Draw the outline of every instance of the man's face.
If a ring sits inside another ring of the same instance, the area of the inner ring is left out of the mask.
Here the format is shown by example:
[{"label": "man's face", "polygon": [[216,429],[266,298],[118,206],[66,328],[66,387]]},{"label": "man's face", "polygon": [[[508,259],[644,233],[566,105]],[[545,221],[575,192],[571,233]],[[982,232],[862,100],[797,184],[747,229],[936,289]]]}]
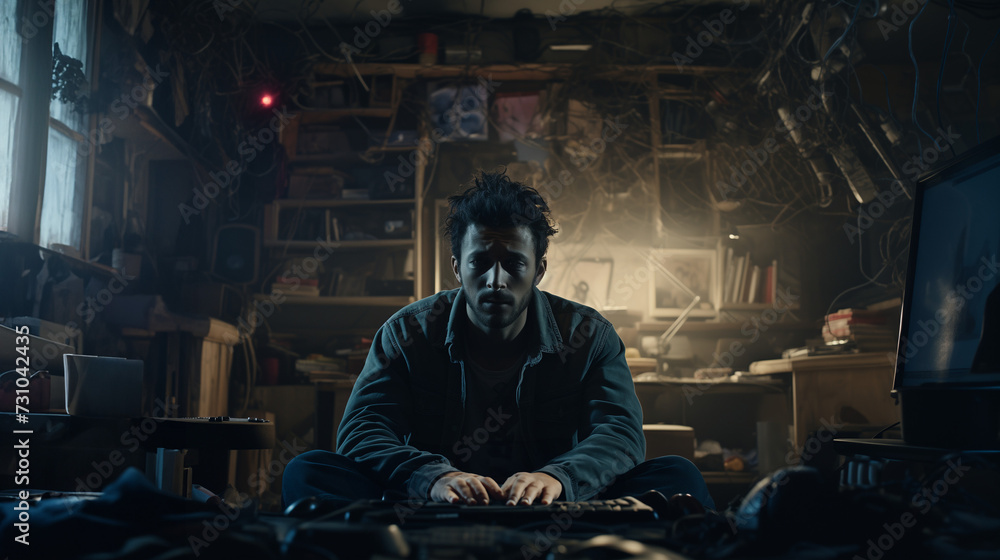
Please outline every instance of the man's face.
[{"label": "man's face", "polygon": [[506,338],[516,336],[526,321],[526,309],[531,300],[532,289],[543,277],[546,266],[545,258],[536,266],[533,237],[527,226],[519,226],[507,228],[488,228],[473,223],[465,233],[461,248],[461,261],[452,256],[453,270],[467,298],[467,309],[470,320],[484,332],[503,334]]}]

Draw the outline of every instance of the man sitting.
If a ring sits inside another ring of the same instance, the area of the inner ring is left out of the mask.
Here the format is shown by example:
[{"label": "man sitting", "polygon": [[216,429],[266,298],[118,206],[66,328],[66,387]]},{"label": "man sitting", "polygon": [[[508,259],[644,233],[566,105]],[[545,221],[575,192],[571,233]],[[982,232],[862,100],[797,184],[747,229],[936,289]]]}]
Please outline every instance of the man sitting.
[{"label": "man sitting", "polygon": [[452,248],[452,270],[462,287],[425,298],[396,312],[377,332],[365,365],[355,385],[339,428],[337,453],[319,450],[303,453],[288,464],[283,476],[283,499],[286,504],[311,495],[344,502],[382,497],[386,492],[405,498],[469,504],[505,503],[510,505],[612,498],[659,490],[664,496],[688,492],[709,508],[715,507],[698,469],[688,460],[674,456],[644,461],[645,449],[640,407],[625,356],[625,347],[611,324],[592,308],[537,290],[548,266],[545,255],[553,229],[548,206],[536,190],[512,181],[503,173],[481,173],[473,188],[450,198],[450,213],[446,225]]}]

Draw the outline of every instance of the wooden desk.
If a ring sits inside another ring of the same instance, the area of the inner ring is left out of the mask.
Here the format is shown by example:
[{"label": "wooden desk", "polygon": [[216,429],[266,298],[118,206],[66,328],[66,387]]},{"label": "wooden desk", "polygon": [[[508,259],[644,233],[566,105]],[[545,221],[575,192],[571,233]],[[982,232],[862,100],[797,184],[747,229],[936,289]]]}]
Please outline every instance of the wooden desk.
[{"label": "wooden desk", "polygon": [[[899,420],[899,411],[890,396],[894,371],[893,364],[884,352],[818,356],[753,362],[750,366],[750,374],[759,375],[790,374],[792,383],[793,438],[796,454],[802,455],[808,433],[825,427],[830,440],[839,436],[836,432],[840,424],[857,424],[855,410],[867,424],[887,426]],[[820,433],[819,439],[827,439],[827,435]]]}]

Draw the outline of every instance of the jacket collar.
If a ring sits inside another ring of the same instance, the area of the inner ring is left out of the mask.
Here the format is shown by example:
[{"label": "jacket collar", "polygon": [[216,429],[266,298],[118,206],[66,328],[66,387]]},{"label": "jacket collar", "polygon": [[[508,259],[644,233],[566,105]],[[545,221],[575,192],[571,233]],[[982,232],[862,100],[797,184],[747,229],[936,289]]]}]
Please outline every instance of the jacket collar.
[{"label": "jacket collar", "polygon": [[[541,360],[541,353],[557,353],[563,349],[563,341],[550,304],[545,293],[533,286],[532,300],[528,307],[528,318],[524,328],[534,333],[535,339],[534,344],[529,347],[528,364],[533,365]],[[455,362],[464,357],[464,333],[469,327],[466,309],[467,302],[463,289],[457,288],[448,319],[446,335],[442,345],[447,348],[451,360]]]}]

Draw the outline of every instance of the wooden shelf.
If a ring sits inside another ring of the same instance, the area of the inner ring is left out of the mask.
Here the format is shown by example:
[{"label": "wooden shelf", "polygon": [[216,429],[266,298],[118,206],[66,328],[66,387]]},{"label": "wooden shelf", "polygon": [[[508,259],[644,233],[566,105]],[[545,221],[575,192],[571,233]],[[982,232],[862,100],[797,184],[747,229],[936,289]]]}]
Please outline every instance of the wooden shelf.
[{"label": "wooden shelf", "polygon": [[296,154],[287,161],[292,166],[327,166],[350,165],[372,165],[363,158],[368,154],[374,155],[379,154],[398,153],[402,154],[420,149],[415,145],[405,146],[371,147],[366,150],[345,151],[337,153],[305,154]]},{"label": "wooden shelf", "polygon": [[394,109],[390,107],[373,107],[365,108],[358,107],[354,108],[322,109],[303,110],[299,114],[299,124],[304,125],[327,123],[349,117],[369,117],[392,118]]},{"label": "wooden shelf", "polygon": [[392,146],[392,145],[383,147],[379,146],[370,147],[365,151],[370,152],[407,152],[416,150],[420,148],[420,146],[416,144],[411,145],[404,145]]},{"label": "wooden shelf", "polygon": [[773,303],[741,303],[732,302],[722,304],[720,310],[725,311],[761,311],[773,308],[777,310],[781,310],[785,311],[790,310],[795,310],[799,309],[799,305],[795,303],[789,306],[780,306],[780,307]]},{"label": "wooden shelf", "polygon": [[288,165],[294,167],[314,166],[335,167],[358,165],[364,164],[369,165],[359,156],[364,152],[352,151],[345,151],[345,152],[322,154],[297,154],[293,157],[289,158]]},{"label": "wooden shelf", "polygon": [[413,238],[405,239],[366,240],[350,241],[331,241],[322,243],[315,241],[289,241],[269,239],[264,239],[264,247],[311,250],[318,246],[322,246],[329,245],[335,250],[379,249],[392,248],[407,248],[414,247],[416,242]]},{"label": "wooden shelf", "polygon": [[[451,78],[467,76],[479,76],[501,80],[547,81],[553,79],[566,79],[581,68],[581,64],[565,63],[544,63],[468,65],[443,65],[425,66],[418,64],[397,63],[375,64],[318,63],[315,67],[315,72],[347,77],[354,77],[356,68],[361,75],[382,75],[391,74],[404,79],[431,78]],[[670,65],[633,65],[602,69],[593,69],[591,76],[595,79],[624,79],[638,81],[646,81],[659,75],[694,75],[698,76],[749,73],[750,69],[708,66],[680,66]]]},{"label": "wooden shelf", "polygon": [[637,394],[651,394],[658,395],[670,389],[683,391],[685,387],[697,387],[700,394],[720,394],[761,395],[786,392],[787,383],[781,380],[771,380],[767,378],[755,379],[751,381],[746,381],[712,380],[685,378],[677,378],[654,381],[648,381],[634,380],[634,386]]},{"label": "wooden shelf", "polygon": [[327,208],[357,206],[379,206],[402,205],[413,205],[416,201],[413,199],[384,199],[380,200],[362,199],[275,199],[271,204],[278,208],[320,207],[321,208]]},{"label": "wooden shelf", "polygon": [[649,91],[649,95],[654,98],[660,100],[703,100],[709,96],[704,93],[697,93],[688,88],[678,87],[664,87],[661,83],[660,85],[651,87]]},{"label": "wooden shelf", "polygon": [[662,160],[681,160],[696,161],[704,157],[707,153],[705,143],[702,139],[696,142],[689,144],[665,144],[658,146],[656,153],[658,158]]},{"label": "wooden shelf", "polygon": [[893,357],[893,352],[867,352],[863,353],[836,354],[816,356],[804,356],[787,359],[778,359],[758,361],[750,364],[749,373],[756,375],[764,375],[776,373],[799,372],[809,371],[814,372],[818,370],[825,371],[848,370],[863,368],[875,368],[883,370],[891,381],[894,362],[889,358]]},{"label": "wooden shelf", "polygon": [[737,484],[751,484],[759,478],[760,474],[755,471],[743,471],[739,472],[725,471],[703,471],[701,472],[706,484],[718,484],[722,483]]},{"label": "wooden shelf", "polygon": [[[292,295],[286,292],[284,296],[284,301],[277,305],[316,305],[333,306],[394,307],[401,308],[416,300],[413,296],[306,296]],[[270,294],[255,294],[254,299],[259,300],[269,300],[273,298]]]},{"label": "wooden shelf", "polygon": [[[745,323],[739,322],[726,322],[706,321],[698,322],[688,321],[680,329],[679,333],[702,332],[734,332],[739,333]],[[816,330],[816,326],[810,323],[779,321],[769,325],[767,330],[794,330],[811,329]],[[671,321],[666,320],[658,322],[640,322],[636,325],[638,332],[654,332],[661,333],[670,326]]]}]

